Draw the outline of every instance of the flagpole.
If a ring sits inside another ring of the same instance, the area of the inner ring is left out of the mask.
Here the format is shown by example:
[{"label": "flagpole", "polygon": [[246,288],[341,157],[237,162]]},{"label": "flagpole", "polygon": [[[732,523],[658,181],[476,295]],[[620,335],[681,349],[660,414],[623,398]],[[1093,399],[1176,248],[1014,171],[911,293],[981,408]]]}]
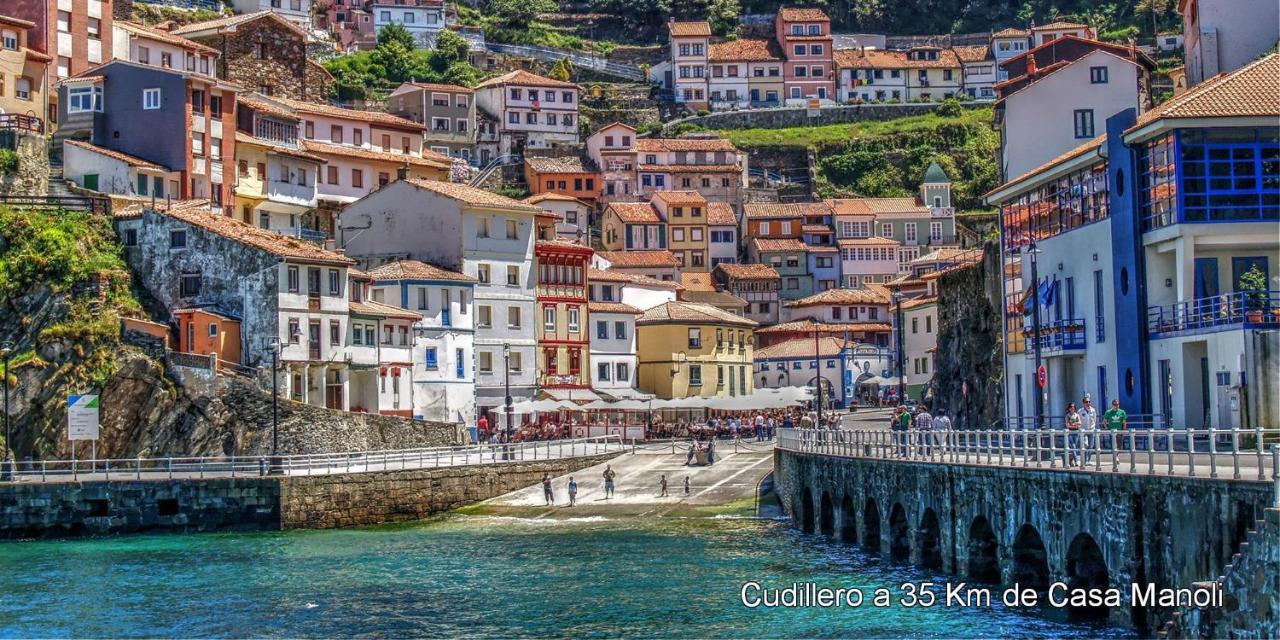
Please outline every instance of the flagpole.
[{"label": "flagpole", "polygon": [[1038,275],[1037,255],[1039,251],[1034,240],[1027,246],[1030,257],[1031,276],[1034,288],[1034,302],[1032,312],[1032,334],[1034,358],[1034,380],[1033,384],[1035,391],[1034,414],[1034,423],[1037,430],[1043,429],[1044,403],[1044,395],[1046,388],[1040,386],[1040,378],[1039,374],[1042,363],[1042,358],[1040,334],[1041,323],[1040,308],[1042,300]]}]

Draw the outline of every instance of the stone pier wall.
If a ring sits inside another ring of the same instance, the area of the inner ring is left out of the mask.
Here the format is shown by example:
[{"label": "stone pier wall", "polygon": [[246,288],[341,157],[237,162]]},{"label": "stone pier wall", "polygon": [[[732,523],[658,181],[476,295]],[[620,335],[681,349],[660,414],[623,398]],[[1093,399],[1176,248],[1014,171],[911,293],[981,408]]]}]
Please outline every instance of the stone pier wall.
[{"label": "stone pier wall", "polygon": [[531,462],[450,467],[424,470],[287,478],[281,486],[281,529],[328,529],[421,519],[537,484],[546,472],[554,477],[599,464],[613,458],[616,453],[599,456]]},{"label": "stone pier wall", "polygon": [[[1272,499],[1272,486],[1267,482],[978,466],[844,458],[779,451],[775,454],[775,476],[781,501],[798,526],[862,546],[872,553],[962,576],[971,581],[1026,585],[1060,582],[1078,586],[1121,588],[1127,597],[1131,583],[1153,583],[1159,588],[1190,588],[1194,583],[1220,576]],[[1105,612],[1112,621],[1130,624],[1143,631],[1158,627],[1174,615],[1173,608],[1131,608],[1125,605]]]},{"label": "stone pier wall", "polygon": [[349,527],[420,519],[539,483],[544,472],[556,476],[604,462],[618,454],[587,457],[451,467],[437,469],[313,476],[195,479],[0,484],[0,539],[34,538],[167,531],[263,530]]}]

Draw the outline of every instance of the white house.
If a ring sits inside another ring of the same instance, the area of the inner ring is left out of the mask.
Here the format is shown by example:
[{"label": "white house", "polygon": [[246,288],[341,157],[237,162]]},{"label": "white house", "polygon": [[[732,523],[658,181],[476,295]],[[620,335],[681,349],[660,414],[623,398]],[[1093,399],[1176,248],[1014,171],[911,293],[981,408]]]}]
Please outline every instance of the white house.
[{"label": "white house", "polygon": [[637,365],[635,319],[642,311],[635,307],[619,302],[598,301],[593,299],[588,307],[591,324],[590,342],[591,382],[593,390],[620,399],[636,398],[645,395],[636,391]]},{"label": "white house", "polygon": [[1235,70],[1249,63],[1276,46],[1280,21],[1280,4],[1270,0],[1179,0],[1178,11],[1183,16],[1184,58],[1188,86],[1193,86],[1218,74]]},{"label": "white house", "polygon": [[935,355],[937,348],[938,322],[938,306],[936,297],[924,297],[901,302],[903,326],[899,329],[903,332],[903,359],[905,384],[908,395],[918,399],[922,398],[932,379],[935,368]]},{"label": "white house", "polygon": [[136,196],[142,198],[154,196],[162,201],[167,195],[176,196],[175,189],[166,189],[167,186],[180,184],[182,174],[152,162],[84,141],[68,139],[63,142],[64,177],[83,188],[108,194]]},{"label": "white house", "polygon": [[620,303],[644,311],[659,305],[676,300],[680,285],[672,281],[665,281],[612,269],[593,268],[588,269],[588,279],[591,289],[590,300],[605,303]]},{"label": "white house", "polygon": [[313,0],[231,0],[226,3],[231,5],[237,14],[246,14],[264,11],[269,11],[297,24],[308,31],[311,27],[311,17]]},{"label": "white house", "polygon": [[421,316],[413,325],[412,370],[412,416],[421,419],[474,424],[476,419],[474,342],[474,297],[475,279],[464,274],[414,260],[403,260],[380,265],[369,272],[375,282],[371,294],[374,301],[397,305]]},{"label": "white house", "polygon": [[523,199],[524,203],[542,208],[556,216],[555,231],[557,236],[565,240],[584,241],[589,233],[591,207],[586,203],[574,197],[553,192],[546,192]]},{"label": "white house", "polygon": [[493,121],[495,143],[488,143],[482,138],[479,144],[490,146],[490,157],[512,154],[522,155],[526,148],[538,149],[576,147],[579,143],[578,102],[581,88],[576,84],[552,79],[521,70],[516,70],[482,82],[475,87],[476,107]]},{"label": "white house", "polygon": [[443,0],[376,0],[368,7],[374,19],[374,33],[380,31],[383,27],[394,24],[402,26],[417,39],[421,47],[432,47],[439,32],[446,26]]}]

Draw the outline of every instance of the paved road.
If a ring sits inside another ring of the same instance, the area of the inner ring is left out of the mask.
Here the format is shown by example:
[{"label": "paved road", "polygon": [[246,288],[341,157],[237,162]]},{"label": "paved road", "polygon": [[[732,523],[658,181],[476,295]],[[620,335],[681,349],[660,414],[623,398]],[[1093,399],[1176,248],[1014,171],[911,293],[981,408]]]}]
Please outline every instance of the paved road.
[{"label": "paved road", "polygon": [[[541,485],[526,488],[493,499],[481,504],[477,511],[493,514],[518,515],[525,517],[575,517],[598,514],[623,515],[658,515],[695,513],[736,504],[745,508],[753,505],[758,483],[772,471],[772,444],[750,442],[740,446],[735,453],[732,441],[721,441],[717,446],[717,459],[712,466],[685,466],[686,456],[682,444],[674,455],[669,446],[644,448],[606,463],[552,479],[556,506],[546,507]],[[614,497],[605,499],[602,476],[607,463],[616,473]],[[567,485],[570,476],[575,478],[579,486],[576,506],[568,506]],[[660,477],[663,473],[668,477],[669,496],[660,496]],[[689,477],[691,492],[684,494],[683,483]]]}]

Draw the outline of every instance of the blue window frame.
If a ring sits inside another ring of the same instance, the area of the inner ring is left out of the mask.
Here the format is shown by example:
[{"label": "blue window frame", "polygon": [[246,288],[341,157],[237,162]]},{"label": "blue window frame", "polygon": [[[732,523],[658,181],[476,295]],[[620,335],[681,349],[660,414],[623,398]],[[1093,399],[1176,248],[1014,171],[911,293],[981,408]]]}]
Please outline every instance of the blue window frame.
[{"label": "blue window frame", "polygon": [[425,350],[425,365],[427,369],[434,370],[438,368],[438,364],[437,349],[433,347],[427,347]]},{"label": "blue window frame", "polygon": [[456,360],[455,373],[456,377],[460,379],[465,377],[465,350],[460,348],[456,350]]},{"label": "blue window frame", "polygon": [[1175,223],[1280,220],[1280,128],[1217,128],[1213,129],[1183,129],[1147,143],[1142,150],[1142,202],[1145,231]]}]

